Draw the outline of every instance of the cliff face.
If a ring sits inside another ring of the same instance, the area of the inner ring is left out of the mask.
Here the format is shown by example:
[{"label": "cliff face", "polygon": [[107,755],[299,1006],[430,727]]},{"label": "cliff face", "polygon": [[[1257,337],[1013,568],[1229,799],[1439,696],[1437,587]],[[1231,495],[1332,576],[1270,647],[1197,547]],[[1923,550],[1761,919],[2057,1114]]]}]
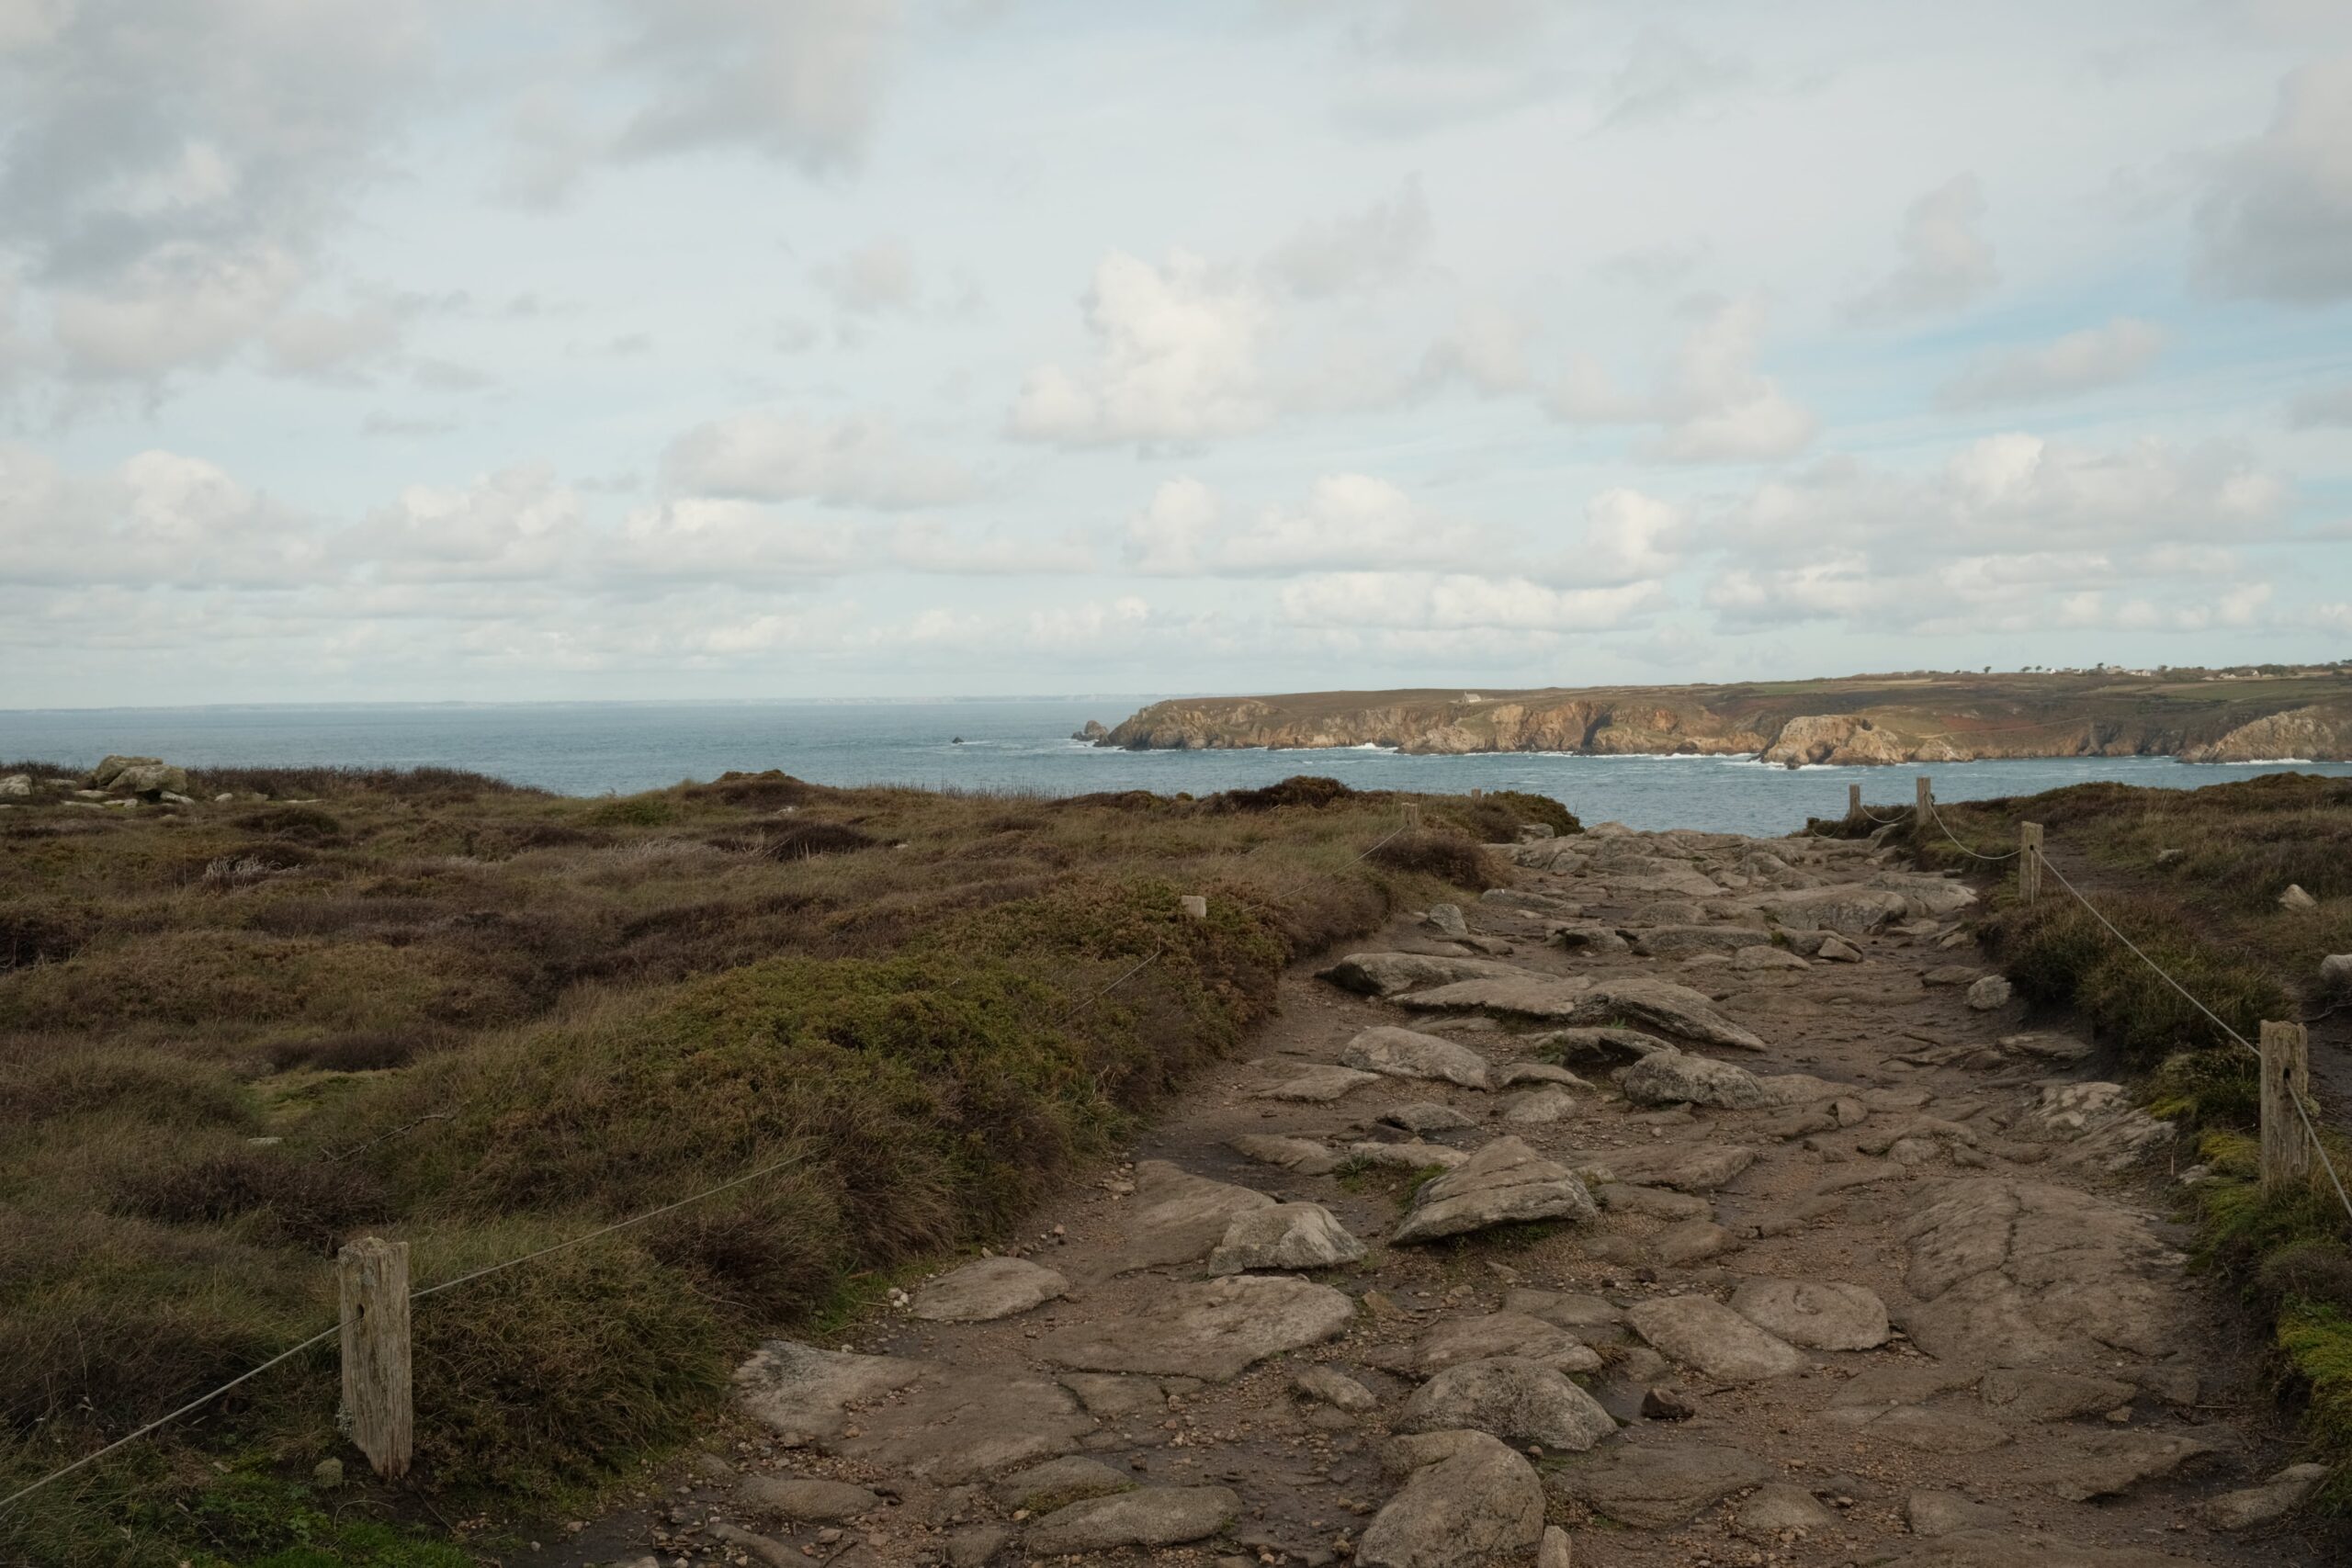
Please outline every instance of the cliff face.
[{"label": "cliff face", "polygon": [[2270,681],[2079,674],[1860,678],[1777,686],[1565,690],[1495,694],[1408,692],[1175,700],[1150,705],[1096,739],[1096,744],[1130,749],[1320,749],[1375,745],[1424,755],[1541,750],[1595,755],[1751,755],[1781,764],[1868,765],[2039,756],[2176,755],[2200,761],[2352,759],[2352,676],[2330,673]]},{"label": "cliff face", "polygon": [[2186,761],[2211,762],[2255,762],[2295,759],[2310,761],[2338,761],[2352,755],[2352,710],[2315,705],[2268,716],[2236,728],[2215,741],[2188,747],[2180,753]]}]

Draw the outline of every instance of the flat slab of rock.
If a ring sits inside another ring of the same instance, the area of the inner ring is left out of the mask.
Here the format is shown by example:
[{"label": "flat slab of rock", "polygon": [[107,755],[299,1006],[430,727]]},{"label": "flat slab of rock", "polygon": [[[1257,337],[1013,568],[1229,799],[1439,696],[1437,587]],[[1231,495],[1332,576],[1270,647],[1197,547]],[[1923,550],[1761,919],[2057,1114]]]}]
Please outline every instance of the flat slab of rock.
[{"label": "flat slab of rock", "polygon": [[1132,1473],[1115,1470],[1097,1460],[1072,1455],[1028,1468],[998,1483],[991,1490],[996,1501],[1006,1509],[1034,1509],[1043,1506],[1057,1507],[1071,1502],[1133,1490],[1138,1483]]},{"label": "flat slab of rock", "polygon": [[1731,1308],[1702,1295],[1659,1297],[1628,1305],[1626,1319],[1648,1344],[1668,1358],[1722,1382],[1750,1382],[1788,1375],[1803,1370],[1806,1360],[1791,1345],[1761,1329]]},{"label": "flat slab of rock", "polygon": [[1863,1428],[1873,1440],[1896,1443],[1925,1452],[1939,1454],[1975,1454],[2006,1445],[2012,1439],[2007,1431],[1996,1423],[1965,1411],[1928,1405],[1899,1405],[1883,1412],[1867,1423]]},{"label": "flat slab of rock", "polygon": [[1501,1120],[1507,1123],[1521,1124],[1550,1124],[1565,1119],[1575,1111],[1576,1100],[1562,1089],[1548,1087],[1513,1096],[1503,1103],[1500,1109]]},{"label": "flat slab of rock", "polygon": [[1031,1554],[1049,1556],[1125,1548],[1164,1549],[1213,1536],[1240,1512],[1239,1497],[1222,1485],[1189,1487],[1148,1487],[1074,1503],[1037,1520],[1029,1527],[1024,1544]]},{"label": "flat slab of rock", "polygon": [[1543,1062],[1521,1062],[1500,1068],[1494,1080],[1498,1088],[1507,1088],[1524,1083],[1548,1084],[1568,1089],[1590,1089],[1591,1084],[1565,1068]]},{"label": "flat slab of rock", "polygon": [[1792,930],[1826,930],[1849,937],[1872,934],[1891,922],[1906,918],[1911,908],[1901,892],[1842,886],[1768,895],[1751,901],[1751,906]]},{"label": "flat slab of rock", "polygon": [[2198,1433],[2128,1431],[2088,1434],[2075,1439],[2067,1454],[2044,1462],[2042,1478],[2060,1497],[2075,1502],[2122,1493],[2145,1481],[2169,1475],[2194,1461],[2223,1450],[2225,1444]]},{"label": "flat slab of rock", "polygon": [[1656,1050],[1670,1048],[1670,1043],[1648,1033],[1628,1028],[1607,1026],[1583,1026],[1548,1031],[1525,1041],[1526,1047],[1568,1061],[1600,1066],[1635,1061]]},{"label": "flat slab of rock", "polygon": [[1222,1241],[1234,1218],[1244,1212],[1273,1205],[1274,1199],[1250,1189],[1193,1175],[1165,1161],[1144,1161],[1136,1169],[1136,1193],[1124,1218],[1125,1239],[1110,1262],[1109,1272],[1121,1273],[1147,1268],[1172,1266],[1202,1259]]},{"label": "flat slab of rock", "polygon": [[1464,1112],[1437,1101],[1417,1101],[1396,1105],[1381,1113],[1376,1120],[1419,1134],[1468,1128],[1477,1124],[1476,1120]]},{"label": "flat slab of rock", "polygon": [[1669,1188],[1690,1194],[1714,1191],[1743,1173],[1756,1159],[1756,1150],[1742,1145],[1708,1144],[1659,1144],[1645,1147],[1609,1151],[1605,1156],[1608,1168],[1617,1179]]},{"label": "flat slab of rock", "polygon": [[1771,933],[1755,927],[1724,924],[1670,924],[1653,927],[1637,934],[1635,950],[1646,955],[1670,957],[1699,953],[1735,953],[1752,945],[1771,945]]},{"label": "flat slab of rock", "polygon": [[1602,1360],[1574,1330],[1535,1315],[1506,1309],[1493,1314],[1446,1319],[1434,1325],[1415,1347],[1415,1365],[1424,1377],[1468,1361],[1496,1359],[1524,1359],[1563,1373],[1597,1370]]},{"label": "flat slab of rock", "polygon": [[1472,1156],[1458,1148],[1415,1140],[1403,1143],[1362,1142],[1348,1145],[1345,1152],[1348,1162],[1393,1168],[1453,1170],[1467,1163]]},{"label": "flat slab of rock", "polygon": [[2229,1492],[2213,1497],[2198,1506],[2197,1517],[2213,1529],[2239,1530],[2274,1522],[2302,1506],[2329,1473],[2329,1466],[2318,1463],[2301,1463],[2278,1471],[2263,1485]]},{"label": "flat slab of rock", "polygon": [[1832,1527],[1835,1517],[1805,1488],[1782,1483],[1762,1486],[1739,1504],[1733,1519],[1734,1531],[1752,1540],[1772,1540],[1789,1532],[1805,1536]]},{"label": "flat slab of rock", "polygon": [[887,1406],[861,1414],[856,1437],[842,1436],[826,1441],[827,1450],[943,1486],[958,1485],[1072,1451],[1095,1424],[1069,1390],[1055,1382],[989,1373],[960,1372],[920,1381]]},{"label": "flat slab of rock", "polygon": [[1358,1543],[1354,1561],[1367,1568],[1471,1568],[1531,1551],[1540,1541],[1544,1525],[1544,1493],[1533,1468],[1525,1458],[1487,1432],[1461,1430],[1403,1438],[1392,1445],[1392,1461],[1410,1471],[1410,1480],[1374,1517]]},{"label": "flat slab of rock", "polygon": [[1341,1156],[1319,1144],[1306,1139],[1272,1134],[1243,1134],[1229,1138],[1227,1145],[1251,1161],[1307,1175],[1328,1174],[1341,1163]]},{"label": "flat slab of rock", "polygon": [[2176,1285],[2184,1258],[2157,1241],[2145,1216],[2082,1189],[1998,1178],[1971,1178],[1930,1190],[1928,1203],[1902,1225],[1909,1254],[1905,1285],[1920,1304],[1905,1312],[1903,1325],[1919,1348],[1942,1359],[1988,1366],[2020,1367],[2094,1359],[2097,1344],[2158,1357],[2180,1341]]},{"label": "flat slab of rock", "polygon": [[1328,1208],[1314,1202],[1290,1202],[1246,1211],[1234,1218],[1218,1246],[1208,1257],[1206,1268],[1213,1277],[1260,1269],[1303,1269],[1332,1267],[1362,1258],[1367,1251],[1363,1243],[1349,1232]]},{"label": "flat slab of rock", "polygon": [[1970,1499],[1961,1493],[1923,1489],[1907,1495],[1905,1506],[1906,1523],[1914,1536],[1931,1538],[1950,1535],[1963,1530],[1996,1529],[2009,1522],[2007,1514],[2002,1509]]},{"label": "flat slab of rock", "polygon": [[2001,1369],[1987,1372],[1977,1388],[1984,1404],[2001,1414],[2036,1422],[2052,1422],[2106,1413],[2129,1404],[2135,1393],[2133,1386],[2116,1380],[2046,1369]]},{"label": "flat slab of rock", "polygon": [[1719,1445],[1678,1442],[1649,1445],[1621,1444],[1554,1472],[1546,1482],[1552,1489],[1623,1524],[1643,1529],[1681,1524],[1731,1494],[1777,1478],[1774,1467],[1741,1450]]},{"label": "flat slab of rock", "polygon": [[797,1522],[832,1523],[859,1517],[883,1506],[882,1497],[863,1486],[820,1478],[755,1475],[745,1478],[741,1491],[758,1509]]},{"label": "flat slab of rock", "polygon": [[1582,1451],[1616,1431],[1616,1423],[1593,1397],[1552,1367],[1522,1358],[1497,1358],[1460,1362],[1439,1371],[1408,1399],[1397,1429],[1416,1433],[1466,1428],[1487,1432],[1518,1448],[1539,1445],[1547,1450]]},{"label": "flat slab of rock", "polygon": [[1055,1270],[1018,1258],[990,1258],[969,1263],[921,1287],[913,1301],[912,1315],[929,1322],[989,1322],[1023,1313],[1068,1292],[1068,1279]]},{"label": "flat slab of rock", "polygon": [[844,1405],[872,1400],[910,1384],[928,1371],[927,1363],[909,1359],[830,1351],[794,1341],[778,1339],[765,1342],[734,1371],[733,1378],[738,1402],[747,1413],[775,1433],[786,1447],[805,1446],[838,1436],[844,1424]]},{"label": "flat slab of rock", "polygon": [[1702,993],[1673,983],[1637,975],[1571,981],[1521,972],[1517,977],[1464,981],[1397,998],[1399,1005],[1418,1010],[1484,1010],[1576,1025],[1596,1026],[1617,1025],[1626,1021],[1698,1043],[1743,1049],[1762,1049],[1763,1041],[1720,1012]]},{"label": "flat slab of rock", "polygon": [[1445,984],[1483,977],[1509,977],[1528,973],[1517,966],[1492,960],[1384,952],[1363,952],[1346,955],[1331,966],[1318,973],[1318,977],[1352,992],[1379,997],[1391,997],[1417,987]]},{"label": "flat slab of rock", "polygon": [[1358,1032],[1340,1052],[1341,1066],[1394,1077],[1449,1082],[1465,1088],[1483,1089],[1490,1088],[1490,1067],[1485,1056],[1445,1038],[1392,1026],[1375,1026]]},{"label": "flat slab of rock", "polygon": [[1628,1100],[1642,1106],[1689,1103],[1729,1110],[1752,1110],[1777,1103],[1756,1076],[1742,1067],[1677,1049],[1655,1051],[1624,1069],[1617,1082]]},{"label": "flat slab of rock", "polygon": [[1136,1313],[1112,1321],[1072,1325],[1048,1334],[1036,1347],[1039,1355],[1052,1363],[1079,1371],[1200,1377],[1214,1382],[1227,1382],[1258,1359],[1326,1340],[1343,1333],[1354,1314],[1354,1303],[1340,1292],[1305,1280],[1236,1275],[1198,1284],[1171,1285]]},{"label": "flat slab of rock", "polygon": [[1812,967],[1806,959],[1787,949],[1766,944],[1743,947],[1733,954],[1731,966],[1736,971],[1747,972],[1779,971],[1804,971]]},{"label": "flat slab of rock", "polygon": [[1874,1348],[1887,1341],[1892,1331],[1885,1304],[1876,1293],[1858,1285],[1828,1281],[1750,1279],[1736,1288],[1729,1303],[1731,1309],[1777,1337],[1806,1348],[1857,1351]]},{"label": "flat slab of rock", "polygon": [[1597,1210],[1582,1181],[1569,1168],[1541,1156],[1517,1137],[1500,1137],[1488,1143],[1461,1167],[1422,1186],[1391,1239],[1397,1243],[1426,1242],[1505,1224],[1542,1220],[1582,1221],[1595,1217]]},{"label": "flat slab of rock", "polygon": [[1258,1097],[1313,1103],[1329,1103],[1365,1085],[1380,1081],[1380,1075],[1333,1066],[1309,1067],[1287,1080],[1256,1090]]}]

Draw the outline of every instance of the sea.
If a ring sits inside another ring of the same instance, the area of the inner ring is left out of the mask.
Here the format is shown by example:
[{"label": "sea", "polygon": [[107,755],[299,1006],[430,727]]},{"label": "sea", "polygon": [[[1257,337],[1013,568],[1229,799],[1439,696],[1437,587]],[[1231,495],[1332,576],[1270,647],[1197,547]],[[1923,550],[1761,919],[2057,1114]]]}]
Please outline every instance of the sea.
[{"label": "sea", "polygon": [[1522,790],[1558,798],[1585,821],[1776,835],[1801,829],[1807,818],[1843,815],[1849,782],[1860,782],[1868,804],[1908,805],[1916,774],[1928,773],[1942,801],[2029,794],[2095,780],[2188,789],[2282,770],[2352,775],[2352,765],[2289,760],[2245,765],[2186,764],[2161,758],[2046,758],[1875,767],[1781,767],[1743,758],[1590,757],[1546,752],[1421,757],[1373,747],[1317,750],[1125,751],[1096,748],[1071,739],[1088,718],[1115,725],[1150,696],[883,702],[742,702],[294,705],[0,711],[0,763],[32,758],[83,770],[108,753],[155,755],[184,765],[441,766],[466,769],[574,796],[628,794],[736,771],[775,769],[829,785],[876,784],[1050,796],[1127,789],[1200,795],[1313,773],[1361,788],[1457,793],[1474,788]]}]

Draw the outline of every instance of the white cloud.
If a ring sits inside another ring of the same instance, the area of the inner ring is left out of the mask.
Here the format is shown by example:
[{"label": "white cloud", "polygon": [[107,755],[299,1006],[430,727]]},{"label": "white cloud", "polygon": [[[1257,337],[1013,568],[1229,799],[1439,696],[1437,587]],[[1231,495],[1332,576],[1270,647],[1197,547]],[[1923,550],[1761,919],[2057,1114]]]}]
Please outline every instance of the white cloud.
[{"label": "white cloud", "polygon": [[1814,415],[1788,397],[1776,382],[1756,371],[1753,365],[1765,322],[1763,308],[1755,300],[1733,300],[1712,304],[1679,341],[1657,389],[1645,394],[1623,390],[1598,363],[1584,355],[1573,358],[1547,400],[1555,416],[1572,423],[1657,423],[1651,454],[1668,462],[1753,461],[1787,457],[1810,443],[1819,425]]},{"label": "white cloud", "polygon": [[2202,273],[2229,294],[2300,304],[2321,304],[2352,298],[2352,54],[2301,66],[2282,80],[2272,121],[2263,133],[2229,150],[2214,163],[2197,214]]},{"label": "white cloud", "polygon": [[325,541],[311,522],[243,485],[214,464],[158,449],[138,453],[103,479],[75,477],[28,446],[0,444],[0,581],[22,584],[277,588],[310,581],[321,575],[326,559]]},{"label": "white cloud", "polygon": [[1679,567],[1688,526],[1682,512],[1672,504],[1622,486],[1601,492],[1587,503],[1583,551],[1573,567],[1586,581],[1618,583],[1662,577]]},{"label": "white cloud", "polygon": [[729,582],[808,580],[838,575],[856,566],[862,543],[854,529],[841,525],[816,525],[783,518],[765,506],[744,501],[694,497],[673,500],[630,513],[608,554],[609,569],[625,580],[650,584],[675,581]]},{"label": "white cloud", "polygon": [[1031,537],[1000,528],[978,533],[953,530],[940,524],[909,522],[897,528],[890,546],[890,561],[906,570],[931,574],[972,576],[1083,574],[1096,570],[1098,564],[1094,544],[1080,533],[1046,537]]},{"label": "white cloud", "polygon": [[1266,305],[1251,284],[1184,252],[1175,252],[1162,267],[1115,251],[1100,263],[1083,309],[1099,354],[1093,364],[1076,372],[1048,364],[1030,371],[1016,399],[1009,423],[1015,436],[1074,446],[1125,443],[1189,442],[1255,429],[1269,417],[1258,352],[1269,319]]},{"label": "white cloud", "polygon": [[79,378],[153,381],[177,368],[219,366],[270,324],[304,283],[302,265],[288,253],[276,248],[244,252],[175,243],[161,247],[124,272],[96,286],[65,288],[51,295],[53,333],[70,374]]},{"label": "white cloud", "polygon": [[623,0],[636,27],[616,58],[650,81],[651,94],[616,140],[614,152],[625,157],[736,145],[819,174],[857,163],[872,131],[901,28],[899,0]]},{"label": "white cloud", "polygon": [[1307,222],[1275,249],[1267,259],[1266,270],[1280,286],[1303,298],[1322,298],[1392,285],[1406,280],[1421,265],[1434,240],[1434,228],[1419,175],[1408,176],[1394,198],[1376,202],[1363,211],[1339,220]]},{"label": "white cloud", "polygon": [[1188,576],[1203,572],[1203,557],[1222,513],[1222,502],[1215,491],[1198,479],[1184,477],[1163,481],[1156,490],[1148,506],[1129,519],[1125,530],[1125,556],[1132,568],[1146,574]]},{"label": "white cloud", "polygon": [[1614,628],[1668,603],[1662,588],[1645,581],[1610,588],[1561,590],[1519,577],[1489,577],[1458,573],[1351,571],[1308,577],[1283,588],[1279,600],[1283,617],[1295,626],[1343,629],[1455,631],[1477,629],[1552,632],[1589,631]]},{"label": "white cloud", "polygon": [[2067,397],[2128,380],[2144,372],[2161,353],[2166,337],[2162,329],[2143,320],[2123,316],[2098,327],[2073,331],[2047,344],[1987,353],[1973,359],[1936,392],[1936,405],[1946,410],[1967,411]]},{"label": "white cloud", "polygon": [[374,578],[385,582],[522,581],[553,579],[584,566],[589,540],[582,531],[579,496],[544,464],[524,464],[485,475],[457,490],[415,484],[405,488],[392,506],[378,510],[341,542],[345,558],[372,564]]},{"label": "white cloud", "polygon": [[1988,209],[1980,180],[1973,172],[1958,175],[1917,199],[1908,208],[1897,236],[1903,259],[1894,271],[1854,299],[1849,311],[1860,321],[1897,321],[1958,310],[1985,296],[1997,285],[2000,276],[1992,244],[1980,231]]},{"label": "white cloud", "polygon": [[1288,576],[1326,570],[1436,568],[1486,556],[1508,547],[1509,541],[1491,528],[1433,513],[1392,483],[1358,473],[1320,477],[1299,507],[1265,506],[1248,521],[1222,526],[1227,511],[1216,491],[1190,478],[1162,482],[1147,508],[1128,520],[1125,556],[1135,570],[1159,575],[1227,577]]},{"label": "white cloud", "polygon": [[884,240],[864,246],[816,269],[815,280],[840,309],[855,316],[873,316],[912,309],[919,292],[918,276],[911,254],[901,242]]},{"label": "white cloud", "polygon": [[902,509],[956,502],[976,493],[978,481],[958,464],[913,450],[889,424],[864,418],[828,424],[796,414],[749,411],[695,426],[673,440],[663,458],[663,475],[673,489],[684,493],[766,501],[812,498],[831,504]]},{"label": "white cloud", "polygon": [[371,363],[399,349],[407,327],[402,311],[388,301],[367,301],[342,312],[308,309],[289,310],[270,322],[262,333],[270,368],[279,374],[325,380],[356,379]]},{"label": "white cloud", "polygon": [[2276,536],[2289,500],[2284,483],[2256,467],[2243,449],[2217,442],[2185,447],[2146,439],[2107,450],[2014,433],[1973,442],[1923,475],[1895,474],[1836,458],[1798,476],[1768,481],[1702,525],[1707,547],[1724,555],[1705,598],[1728,625],[1749,626],[1829,619],[1880,631],[2006,628],[2026,633],[2047,632],[2060,605],[2072,615],[2120,581],[2156,581],[2174,599],[2205,605],[2208,624],[2233,626],[2209,608],[2224,592],[2248,591],[2237,556],[2212,542]]},{"label": "white cloud", "polygon": [[1447,332],[1425,350],[1416,380],[1422,388],[1432,388],[1461,380],[1485,395],[1498,395],[1525,392],[1534,380],[1528,358],[1528,346],[1534,334],[1534,324],[1522,316],[1491,303],[1477,301],[1464,307]]}]

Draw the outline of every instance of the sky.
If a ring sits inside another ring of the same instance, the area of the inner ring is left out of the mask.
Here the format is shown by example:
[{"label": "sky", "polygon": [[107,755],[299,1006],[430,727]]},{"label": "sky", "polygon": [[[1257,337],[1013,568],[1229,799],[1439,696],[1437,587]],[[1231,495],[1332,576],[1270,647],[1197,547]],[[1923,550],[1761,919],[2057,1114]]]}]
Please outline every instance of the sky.
[{"label": "sky", "polygon": [[2352,655],[2352,6],[2338,0],[0,0],[0,708],[329,701],[834,697],[1700,682],[1917,669],[2304,660]]}]

